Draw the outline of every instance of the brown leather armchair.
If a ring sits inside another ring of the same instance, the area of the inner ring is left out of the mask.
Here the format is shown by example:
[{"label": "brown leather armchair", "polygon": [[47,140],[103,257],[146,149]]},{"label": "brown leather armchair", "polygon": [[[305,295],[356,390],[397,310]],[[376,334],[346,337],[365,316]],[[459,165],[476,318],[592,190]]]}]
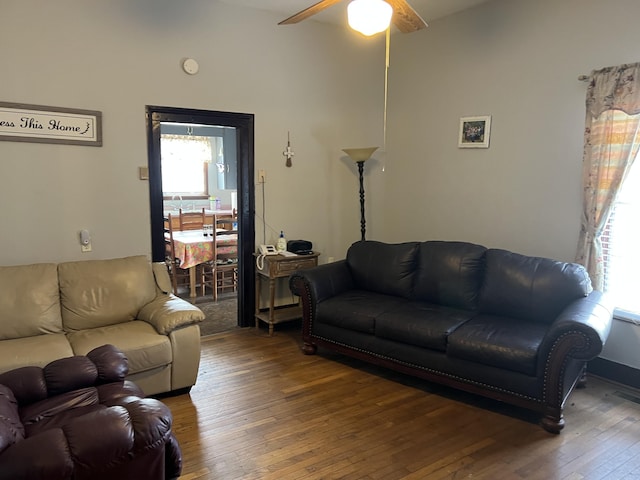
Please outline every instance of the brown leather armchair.
[{"label": "brown leather armchair", "polygon": [[158,400],[147,398],[138,386],[124,379],[128,371],[128,361],[124,354],[112,345],[105,345],[91,351],[85,356],[70,357],[57,360],[44,367],[24,367],[0,374],[0,479],[94,480],[105,479],[171,479],[179,477],[181,470],[181,454],[179,446],[172,432],[172,415],[168,408]]}]

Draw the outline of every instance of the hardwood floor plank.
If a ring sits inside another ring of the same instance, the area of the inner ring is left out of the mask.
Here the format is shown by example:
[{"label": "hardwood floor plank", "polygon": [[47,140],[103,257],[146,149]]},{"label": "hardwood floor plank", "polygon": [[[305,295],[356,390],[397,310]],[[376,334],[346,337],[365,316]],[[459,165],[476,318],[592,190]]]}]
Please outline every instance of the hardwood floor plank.
[{"label": "hardwood floor plank", "polygon": [[161,398],[173,411],[175,432],[183,452],[183,480],[219,479],[302,480],[331,479],[389,480],[474,478],[479,479],[597,479],[638,478],[640,471],[640,404],[632,400],[639,394],[596,378],[590,378],[588,388],[574,391],[565,409],[566,427],[559,436],[544,432],[530,412],[398,374],[329,352],[308,356],[302,354],[299,331],[281,326],[271,338],[254,329],[238,329],[203,339],[201,365],[197,383],[187,395]]}]

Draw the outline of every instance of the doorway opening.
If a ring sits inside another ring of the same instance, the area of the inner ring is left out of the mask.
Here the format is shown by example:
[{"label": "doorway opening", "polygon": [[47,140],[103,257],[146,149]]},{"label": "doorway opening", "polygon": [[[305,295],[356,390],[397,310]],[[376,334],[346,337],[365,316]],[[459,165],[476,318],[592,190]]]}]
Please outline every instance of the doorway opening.
[{"label": "doorway opening", "polygon": [[[255,249],[255,230],[254,215],[255,209],[254,176],[254,114],[235,113],[156,106],[146,106],[148,154],[152,260],[159,263],[165,260],[164,222],[165,212],[184,207],[188,210],[213,209],[220,208],[237,209],[238,247],[237,287],[238,291],[238,326],[245,327],[254,325],[255,291],[255,280],[253,270],[253,253]],[[212,146],[210,159],[199,160],[204,165],[194,181],[172,182],[171,192],[165,192],[163,185],[163,166],[161,144],[161,136],[170,136],[177,141],[182,137],[198,136],[204,138],[203,142]]]}]

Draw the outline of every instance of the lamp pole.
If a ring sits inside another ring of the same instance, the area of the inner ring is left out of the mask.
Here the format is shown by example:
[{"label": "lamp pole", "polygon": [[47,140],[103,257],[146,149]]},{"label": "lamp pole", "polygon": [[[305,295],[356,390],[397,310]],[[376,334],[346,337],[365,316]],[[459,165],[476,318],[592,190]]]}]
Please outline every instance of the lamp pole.
[{"label": "lamp pole", "polygon": [[378,149],[378,147],[368,147],[364,148],[356,148],[342,149],[358,166],[359,180],[360,209],[361,213],[361,241],[365,241],[365,235],[366,231],[365,224],[365,195],[363,177],[364,163],[370,158],[374,151]]},{"label": "lamp pole", "polygon": [[365,224],[365,194],[363,182],[363,176],[364,160],[360,160],[362,161],[357,161],[359,176],[359,190],[360,200],[361,222],[361,240],[365,242],[365,235],[366,231]]}]

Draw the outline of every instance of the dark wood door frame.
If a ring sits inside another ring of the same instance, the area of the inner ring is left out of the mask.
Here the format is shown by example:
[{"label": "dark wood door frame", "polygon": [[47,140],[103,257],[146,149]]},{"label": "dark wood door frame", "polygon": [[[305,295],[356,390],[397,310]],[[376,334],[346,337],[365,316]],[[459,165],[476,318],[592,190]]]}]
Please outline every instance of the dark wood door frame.
[{"label": "dark wood door frame", "polygon": [[254,178],[254,114],[248,114],[212,111],[158,106],[147,106],[146,111],[151,227],[152,261],[164,261],[162,175],[160,153],[160,122],[192,123],[232,127],[236,127],[238,160],[237,164],[238,192],[239,246],[238,315],[238,325],[242,327],[252,326],[254,322],[255,296],[255,283],[253,253],[255,249],[255,225],[254,221],[255,207]]}]

